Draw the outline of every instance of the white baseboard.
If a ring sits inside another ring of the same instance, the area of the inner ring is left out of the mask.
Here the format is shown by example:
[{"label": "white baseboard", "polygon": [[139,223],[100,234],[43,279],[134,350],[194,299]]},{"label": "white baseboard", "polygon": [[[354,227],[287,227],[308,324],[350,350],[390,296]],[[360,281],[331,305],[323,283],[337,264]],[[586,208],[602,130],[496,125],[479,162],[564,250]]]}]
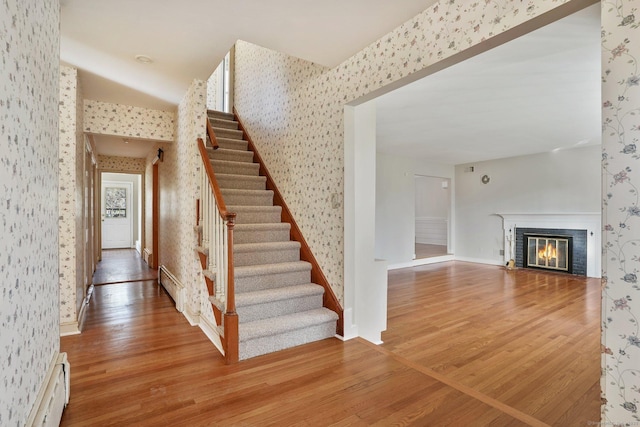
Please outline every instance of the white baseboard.
[{"label": "white baseboard", "polygon": [[69,401],[70,387],[70,366],[67,360],[66,353],[61,353],[55,352],[46,374],[44,382],[36,398],[26,423],[27,427],[50,427],[59,426],[63,411]]},{"label": "white baseboard", "polygon": [[199,316],[200,321],[199,325],[200,328],[214,345],[223,356],[225,353],[222,344],[221,339],[217,331],[217,327],[210,322],[206,316]]},{"label": "white baseboard", "polygon": [[187,309],[182,312],[184,316],[188,321],[191,326],[198,326],[200,323],[200,315],[201,314],[192,312],[188,306]]},{"label": "white baseboard", "polygon": [[500,260],[484,259],[476,258],[464,257],[460,257],[456,256],[455,259],[457,261],[467,262],[481,264],[493,265],[500,266],[504,266],[503,262]]},{"label": "white baseboard", "polygon": [[434,257],[418,259],[413,260],[409,262],[402,263],[392,264],[387,267],[387,270],[392,270],[419,266],[455,260],[454,255],[444,255],[442,256]]},{"label": "white baseboard", "polygon": [[60,336],[67,336],[80,334],[81,332],[78,321],[75,321],[71,322],[65,322],[60,324],[59,326],[59,330]]}]

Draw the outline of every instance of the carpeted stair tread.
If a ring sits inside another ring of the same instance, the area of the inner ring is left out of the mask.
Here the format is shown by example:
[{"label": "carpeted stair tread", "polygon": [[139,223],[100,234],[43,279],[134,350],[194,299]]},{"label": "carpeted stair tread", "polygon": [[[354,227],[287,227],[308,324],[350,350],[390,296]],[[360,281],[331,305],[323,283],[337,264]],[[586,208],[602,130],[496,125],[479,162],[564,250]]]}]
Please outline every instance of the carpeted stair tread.
[{"label": "carpeted stair tread", "polygon": [[290,224],[286,223],[239,223],[235,225],[234,242],[238,244],[247,243],[269,242],[280,241],[290,241]]},{"label": "carpeted stair tread", "polygon": [[241,278],[257,276],[265,276],[271,274],[279,274],[292,272],[311,271],[311,264],[304,261],[296,261],[292,262],[247,266],[235,267],[234,272],[236,278]]},{"label": "carpeted stair tread", "polygon": [[284,242],[268,242],[256,243],[234,244],[234,253],[240,253],[266,250],[271,251],[283,250],[292,249],[300,249],[301,245],[298,241],[286,241]]},{"label": "carpeted stair tread", "polygon": [[300,330],[318,324],[336,321],[338,317],[336,313],[325,308],[319,308],[312,310],[264,319],[252,322],[244,323],[239,325],[239,331],[240,341],[247,341],[261,337],[277,335],[292,331]]},{"label": "carpeted stair tread", "polygon": [[266,190],[266,176],[237,175],[235,174],[225,174],[217,173],[215,176],[220,188],[223,189],[241,189]]},{"label": "carpeted stair tread", "polygon": [[227,120],[235,120],[234,114],[215,110],[208,110],[207,113],[208,117],[213,118],[215,118]]},{"label": "carpeted stair tread", "polygon": [[267,224],[280,223],[282,208],[279,206],[248,206],[226,205],[229,211],[237,213],[236,222],[236,229],[241,224]]},{"label": "carpeted stair tread", "polygon": [[237,130],[220,128],[215,128],[214,126],[214,133],[216,137],[216,139],[219,138],[243,140],[243,133],[241,130]]},{"label": "carpeted stair tread", "polygon": [[236,162],[232,161],[220,160],[210,160],[215,173],[246,175],[259,176],[259,164],[255,163]]},{"label": "carpeted stair tread", "polygon": [[226,203],[233,205],[258,206],[273,206],[273,196],[274,192],[271,190],[262,190],[240,189],[227,188],[220,190]]},{"label": "carpeted stair tread", "polygon": [[210,159],[217,160],[235,161],[238,162],[253,163],[253,152],[247,151],[236,150],[223,148],[214,149],[213,147],[208,147],[207,152]]},{"label": "carpeted stair tread", "polygon": [[300,298],[306,296],[323,295],[324,289],[319,285],[311,283],[303,284],[272,289],[249,292],[236,293],[236,306],[237,308],[277,301]]},{"label": "carpeted stair tread", "polygon": [[248,147],[248,143],[246,140],[217,137],[216,136],[216,140],[220,148],[242,151],[247,151]]},{"label": "carpeted stair tread", "polygon": [[237,130],[238,128],[238,122],[234,120],[229,120],[220,118],[210,117],[209,116],[209,120],[211,124],[214,129],[218,129],[220,128]]},{"label": "carpeted stair tread", "polygon": [[234,245],[234,264],[238,266],[259,265],[288,262],[299,261],[300,257],[300,243],[295,241],[281,241],[277,242],[266,242],[238,244]]}]

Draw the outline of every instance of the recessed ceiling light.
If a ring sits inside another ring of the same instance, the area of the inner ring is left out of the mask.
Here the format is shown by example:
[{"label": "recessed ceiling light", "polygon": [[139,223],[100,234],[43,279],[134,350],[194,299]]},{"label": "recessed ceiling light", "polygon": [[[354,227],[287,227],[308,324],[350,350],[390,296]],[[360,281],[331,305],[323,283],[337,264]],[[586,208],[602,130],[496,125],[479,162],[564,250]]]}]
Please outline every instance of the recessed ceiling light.
[{"label": "recessed ceiling light", "polygon": [[153,60],[151,57],[144,55],[136,55],[135,57],[136,61],[137,61],[144,64],[149,64],[153,62]]}]

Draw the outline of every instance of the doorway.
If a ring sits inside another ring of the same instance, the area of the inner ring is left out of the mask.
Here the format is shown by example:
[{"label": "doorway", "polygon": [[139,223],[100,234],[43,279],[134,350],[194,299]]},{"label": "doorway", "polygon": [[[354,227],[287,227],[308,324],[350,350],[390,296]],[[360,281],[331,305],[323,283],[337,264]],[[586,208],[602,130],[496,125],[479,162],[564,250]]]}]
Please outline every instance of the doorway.
[{"label": "doorway", "polygon": [[142,193],[141,189],[142,179],[141,174],[113,173],[102,172],[101,177],[101,235],[101,249],[126,249],[135,248],[136,252],[141,253],[142,229]]},{"label": "doorway", "polygon": [[415,194],[415,246],[414,259],[422,259],[441,256],[450,254],[449,246],[450,228],[450,208],[451,202],[450,179],[423,175],[414,175],[415,184],[414,188]]}]

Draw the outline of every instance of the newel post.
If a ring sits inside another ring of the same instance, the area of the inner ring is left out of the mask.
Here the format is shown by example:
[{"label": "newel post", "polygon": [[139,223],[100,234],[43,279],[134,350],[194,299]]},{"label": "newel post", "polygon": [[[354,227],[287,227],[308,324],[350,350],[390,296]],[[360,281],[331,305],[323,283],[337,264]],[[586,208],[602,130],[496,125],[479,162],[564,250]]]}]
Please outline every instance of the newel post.
[{"label": "newel post", "polygon": [[228,256],[226,308],[224,331],[227,343],[225,354],[225,362],[228,364],[237,362],[239,359],[239,346],[238,317],[236,312],[235,297],[235,292],[233,252],[233,232],[235,224],[236,213],[227,213],[227,258]]}]

